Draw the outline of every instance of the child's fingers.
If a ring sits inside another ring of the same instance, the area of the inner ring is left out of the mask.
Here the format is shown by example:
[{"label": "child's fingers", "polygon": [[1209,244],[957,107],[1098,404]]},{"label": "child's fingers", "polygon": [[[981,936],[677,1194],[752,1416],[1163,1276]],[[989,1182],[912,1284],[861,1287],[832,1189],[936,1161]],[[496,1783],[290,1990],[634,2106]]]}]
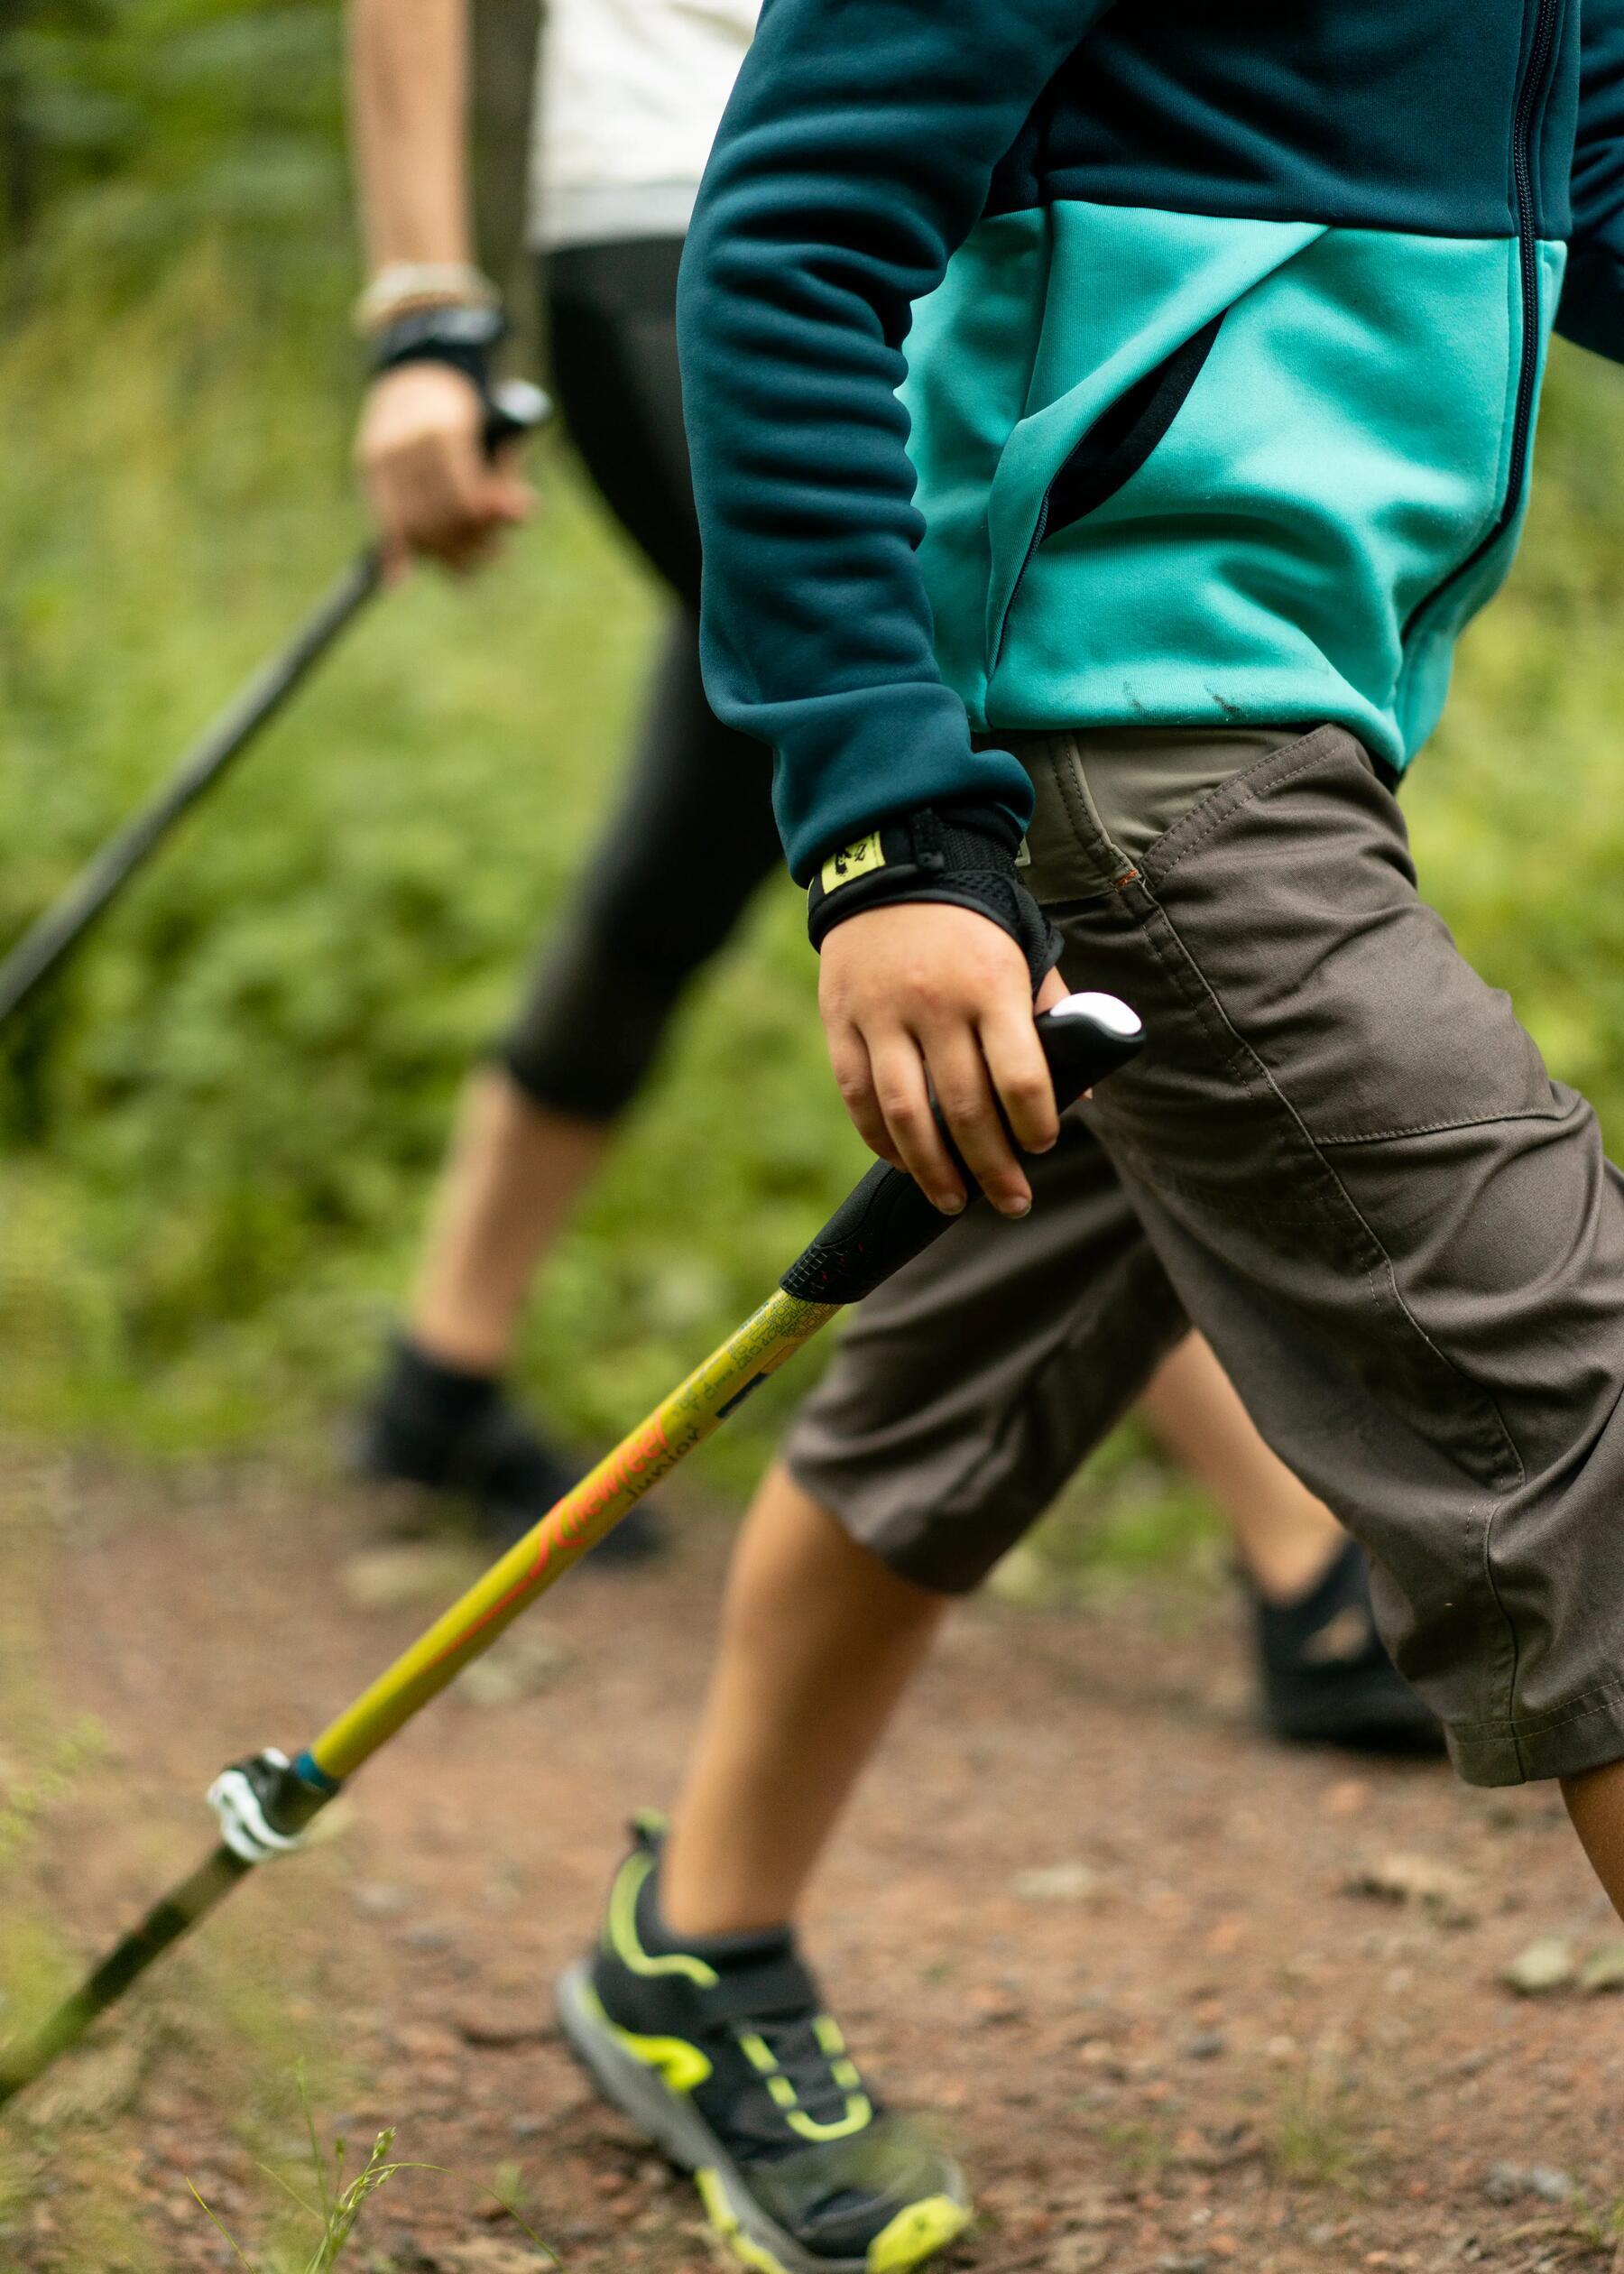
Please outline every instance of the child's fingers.
[{"label": "child's fingers", "polygon": [[828,1045],[832,1069],[849,1115],[864,1142],[881,1158],[900,1169],[905,1167],[887,1126],[876,1095],[868,1050],[861,1031],[854,1025],[844,1023],[828,1031]]},{"label": "child's fingers", "polygon": [[1029,1152],[1047,1152],[1057,1140],[1059,1128],[1052,1080],[1029,1007],[1001,1001],[981,1021],[980,1040],[986,1065],[1010,1130],[1021,1149]]},{"label": "child's fingers", "polygon": [[934,1114],[918,1043],[904,1030],[894,1028],[879,1040],[866,1037],[872,1070],[874,1095],[898,1158],[936,1206],[950,1216],[961,1212],[966,1197],[962,1180],[945,1143]]},{"label": "child's fingers", "polygon": [[[972,1025],[962,1020],[933,1032],[927,1040],[927,1064],[937,1105],[961,1156],[982,1189],[1001,1215],[1019,1217],[1030,1210],[1031,1194],[999,1113],[989,1066]],[[1047,1076],[1038,1050],[1039,1068]]]}]

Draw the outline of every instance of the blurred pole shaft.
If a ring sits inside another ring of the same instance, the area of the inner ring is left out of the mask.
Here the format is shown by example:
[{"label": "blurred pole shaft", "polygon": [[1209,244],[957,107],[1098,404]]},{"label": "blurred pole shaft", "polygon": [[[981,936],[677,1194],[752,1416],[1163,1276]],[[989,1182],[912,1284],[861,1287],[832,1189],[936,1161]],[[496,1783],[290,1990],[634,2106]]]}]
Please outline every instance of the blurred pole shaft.
[{"label": "blurred pole shaft", "polygon": [[378,557],[369,549],[339,577],[287,647],[263,667],[194,744],[154,797],[102,848],[0,965],[0,1026],[68,957],[169,830],[256,737],[376,589],[381,576]]},{"label": "blurred pole shaft", "polygon": [[0,7],[0,199],[4,199],[0,237],[8,252],[14,254],[24,245],[32,232],[36,206],[38,150],[32,113],[32,93],[20,56],[21,43],[32,28],[30,0],[10,0],[10,7]]},{"label": "blurred pole shaft", "polygon": [[[261,669],[184,757],[153,798],[96,855],[0,965],[0,1027],[63,961],[179,819],[256,738],[383,583],[380,553],[370,546],[337,578],[288,645]],[[527,382],[512,380],[494,387],[486,403],[484,440],[487,454],[539,429],[551,416],[551,404],[542,391]]]}]

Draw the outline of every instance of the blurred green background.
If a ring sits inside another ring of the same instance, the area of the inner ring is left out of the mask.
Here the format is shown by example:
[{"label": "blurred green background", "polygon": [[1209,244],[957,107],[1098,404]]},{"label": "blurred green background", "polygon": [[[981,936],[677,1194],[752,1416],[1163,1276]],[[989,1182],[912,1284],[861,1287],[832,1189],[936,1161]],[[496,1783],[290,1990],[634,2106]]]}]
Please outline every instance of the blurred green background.
[{"label": "blurred green background", "polygon": [[[606,810],[660,603],[552,439],[537,454],[547,510],[497,573],[462,589],[423,577],[385,599],[235,778],[134,891],[69,979],[6,1051],[0,1078],[0,1430],[144,1458],[255,1449],[319,1466],[403,1287],[460,1077],[507,1012],[524,963]],[[340,21],[333,0],[14,0],[0,42],[5,258],[0,351],[0,938],[16,934],[255,662],[285,637],[363,533],[346,461],[358,385],[346,308],[357,283],[341,143]],[[1406,795],[1425,883],[1483,971],[1512,991],[1557,1073],[1587,1087],[1624,1143],[1624,803],[1614,777],[1624,671],[1624,402],[1615,373],[1559,350],[1542,433],[1530,537],[1510,590],[1466,641],[1451,717]],[[825,1070],[797,895],[774,887],[687,1018],[622,1151],[558,1255],[527,1342],[523,1373],[564,1428],[586,1439],[620,1431],[762,1294],[861,1163]],[[484,202],[512,216],[511,142],[524,103],[521,6],[488,21],[484,76],[508,145]],[[732,1493],[752,1475],[794,1383],[753,1404],[707,1456],[711,1480]]]}]

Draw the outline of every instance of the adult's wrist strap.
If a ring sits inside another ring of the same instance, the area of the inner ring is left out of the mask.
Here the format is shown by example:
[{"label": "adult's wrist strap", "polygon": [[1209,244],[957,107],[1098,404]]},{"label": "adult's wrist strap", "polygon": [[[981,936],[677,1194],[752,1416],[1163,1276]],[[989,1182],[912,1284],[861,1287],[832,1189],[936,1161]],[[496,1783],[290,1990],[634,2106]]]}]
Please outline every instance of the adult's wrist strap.
[{"label": "adult's wrist strap", "polygon": [[491,389],[491,357],[506,333],[506,319],[500,310],[492,307],[440,306],[406,313],[379,329],[368,341],[367,367],[373,378],[416,362],[438,362],[459,371],[487,398]]}]

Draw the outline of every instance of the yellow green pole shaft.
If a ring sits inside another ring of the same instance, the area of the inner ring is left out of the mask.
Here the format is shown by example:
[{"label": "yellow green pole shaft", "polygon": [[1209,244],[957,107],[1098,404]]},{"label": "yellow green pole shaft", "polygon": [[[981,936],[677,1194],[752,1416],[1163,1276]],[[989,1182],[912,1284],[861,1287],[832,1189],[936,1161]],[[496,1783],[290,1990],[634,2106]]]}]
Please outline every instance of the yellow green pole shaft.
[{"label": "yellow green pole shaft", "polygon": [[[330,1724],[291,1768],[281,1756],[284,1795],[292,1795],[289,1834],[309,1821],[333,1792],[620,1521],[641,1498],[715,1429],[748,1393],[814,1336],[842,1306],[801,1299],[780,1290],[766,1302]],[[254,1865],[225,1841],[133,1928],[26,2044],[0,2055],[0,2106],[42,2072],[167,1949],[212,1911]]]},{"label": "yellow green pole shaft", "polygon": [[346,1779],[468,1663],[482,1653],[519,1613],[605,1535],[653,1485],[711,1433],[745,1394],[780,1366],[829,1320],[840,1306],[811,1302],[778,1291],[701,1364],[326,1729],[294,1766],[302,1776],[313,1768],[323,1783],[336,1785]]}]

